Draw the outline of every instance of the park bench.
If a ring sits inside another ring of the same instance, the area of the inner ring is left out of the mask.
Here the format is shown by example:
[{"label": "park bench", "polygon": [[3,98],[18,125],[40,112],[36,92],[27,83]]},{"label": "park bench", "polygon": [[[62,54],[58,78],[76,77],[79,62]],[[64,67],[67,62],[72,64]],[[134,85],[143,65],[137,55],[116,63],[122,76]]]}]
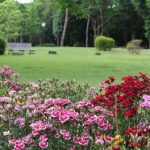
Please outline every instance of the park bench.
[{"label": "park bench", "polygon": [[27,51],[30,53],[28,54],[34,54],[35,52],[35,50],[33,50],[32,45],[31,43],[7,43],[8,53],[8,55],[24,55],[24,52]]}]

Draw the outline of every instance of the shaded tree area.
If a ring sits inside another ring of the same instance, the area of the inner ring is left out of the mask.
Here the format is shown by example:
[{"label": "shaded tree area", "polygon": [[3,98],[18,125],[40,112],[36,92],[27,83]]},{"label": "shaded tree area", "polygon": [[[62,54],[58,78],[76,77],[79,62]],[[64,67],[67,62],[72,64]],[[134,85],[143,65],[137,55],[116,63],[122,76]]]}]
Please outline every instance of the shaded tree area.
[{"label": "shaded tree area", "polygon": [[0,0],[0,34],[4,36],[9,41],[27,42],[31,42],[35,45],[40,45],[48,43],[52,45],[63,46],[93,46],[96,36],[103,35],[109,36],[115,39],[118,46],[124,46],[129,41],[133,39],[143,39],[143,44],[146,48],[150,43],[150,0],[85,0],[36,0],[32,3],[26,4],[21,4],[14,0]]}]

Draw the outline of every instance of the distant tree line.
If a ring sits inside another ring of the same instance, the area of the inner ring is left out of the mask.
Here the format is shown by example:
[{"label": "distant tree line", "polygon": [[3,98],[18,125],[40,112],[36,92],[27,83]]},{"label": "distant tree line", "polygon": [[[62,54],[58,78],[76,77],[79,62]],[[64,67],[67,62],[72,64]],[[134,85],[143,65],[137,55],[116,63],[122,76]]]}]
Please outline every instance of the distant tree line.
[{"label": "distant tree line", "polygon": [[87,46],[85,47],[93,46],[94,40],[97,36],[102,35],[108,36],[114,38],[118,46],[124,46],[129,41],[135,39],[142,39],[144,47],[150,47],[150,0],[36,0],[32,3],[26,4],[21,4],[15,0],[0,0],[0,36],[5,37],[7,41],[27,42],[31,42],[35,45],[41,44],[48,43],[59,46]]}]

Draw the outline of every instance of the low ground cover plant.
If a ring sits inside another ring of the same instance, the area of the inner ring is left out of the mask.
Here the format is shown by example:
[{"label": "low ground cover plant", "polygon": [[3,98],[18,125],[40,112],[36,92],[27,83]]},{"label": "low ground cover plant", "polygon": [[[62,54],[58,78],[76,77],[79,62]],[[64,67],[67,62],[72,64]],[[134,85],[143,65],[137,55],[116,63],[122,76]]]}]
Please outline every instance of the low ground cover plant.
[{"label": "low ground cover plant", "polygon": [[150,147],[150,122],[149,124],[150,116],[150,79],[146,75],[141,73],[136,76],[127,76],[122,78],[122,82],[119,84],[114,84],[115,77],[110,77],[105,81],[100,83],[99,88],[90,87],[86,82],[81,86],[76,85],[73,81],[68,81],[60,84],[57,80],[52,80],[35,82],[31,82],[27,84],[19,84],[17,81],[19,74],[10,69],[8,66],[4,66],[0,71],[1,80],[0,85],[1,89],[0,94],[0,149],[7,150],[31,150],[35,149],[71,150],[94,150],[103,149],[110,150],[143,149],[148,150]]}]

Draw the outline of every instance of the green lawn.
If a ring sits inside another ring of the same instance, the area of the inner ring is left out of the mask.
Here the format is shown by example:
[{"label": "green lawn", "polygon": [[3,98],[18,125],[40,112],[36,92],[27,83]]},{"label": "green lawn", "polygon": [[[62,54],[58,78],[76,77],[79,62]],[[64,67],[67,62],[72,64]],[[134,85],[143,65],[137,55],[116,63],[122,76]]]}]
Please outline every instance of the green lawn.
[{"label": "green lawn", "polygon": [[[102,52],[102,55],[99,56],[95,55],[96,50],[93,48],[73,48],[69,47],[63,48],[35,47],[36,51],[37,50],[35,55],[29,55],[27,54],[23,56],[0,56],[0,68],[4,65],[8,65],[12,67],[16,71],[21,73],[20,81],[22,82],[37,81],[38,79],[57,78],[61,80],[65,80],[76,79],[77,82],[80,83],[87,81],[94,86],[98,86],[100,81],[104,81],[108,76],[115,76],[118,82],[121,76],[128,75],[137,74],[140,72],[146,73],[150,75],[150,50],[143,50],[140,55],[135,55],[129,54],[127,50],[123,49],[115,49],[110,52]],[[48,54],[48,50],[52,50],[58,50],[58,55],[52,55]]]}]

